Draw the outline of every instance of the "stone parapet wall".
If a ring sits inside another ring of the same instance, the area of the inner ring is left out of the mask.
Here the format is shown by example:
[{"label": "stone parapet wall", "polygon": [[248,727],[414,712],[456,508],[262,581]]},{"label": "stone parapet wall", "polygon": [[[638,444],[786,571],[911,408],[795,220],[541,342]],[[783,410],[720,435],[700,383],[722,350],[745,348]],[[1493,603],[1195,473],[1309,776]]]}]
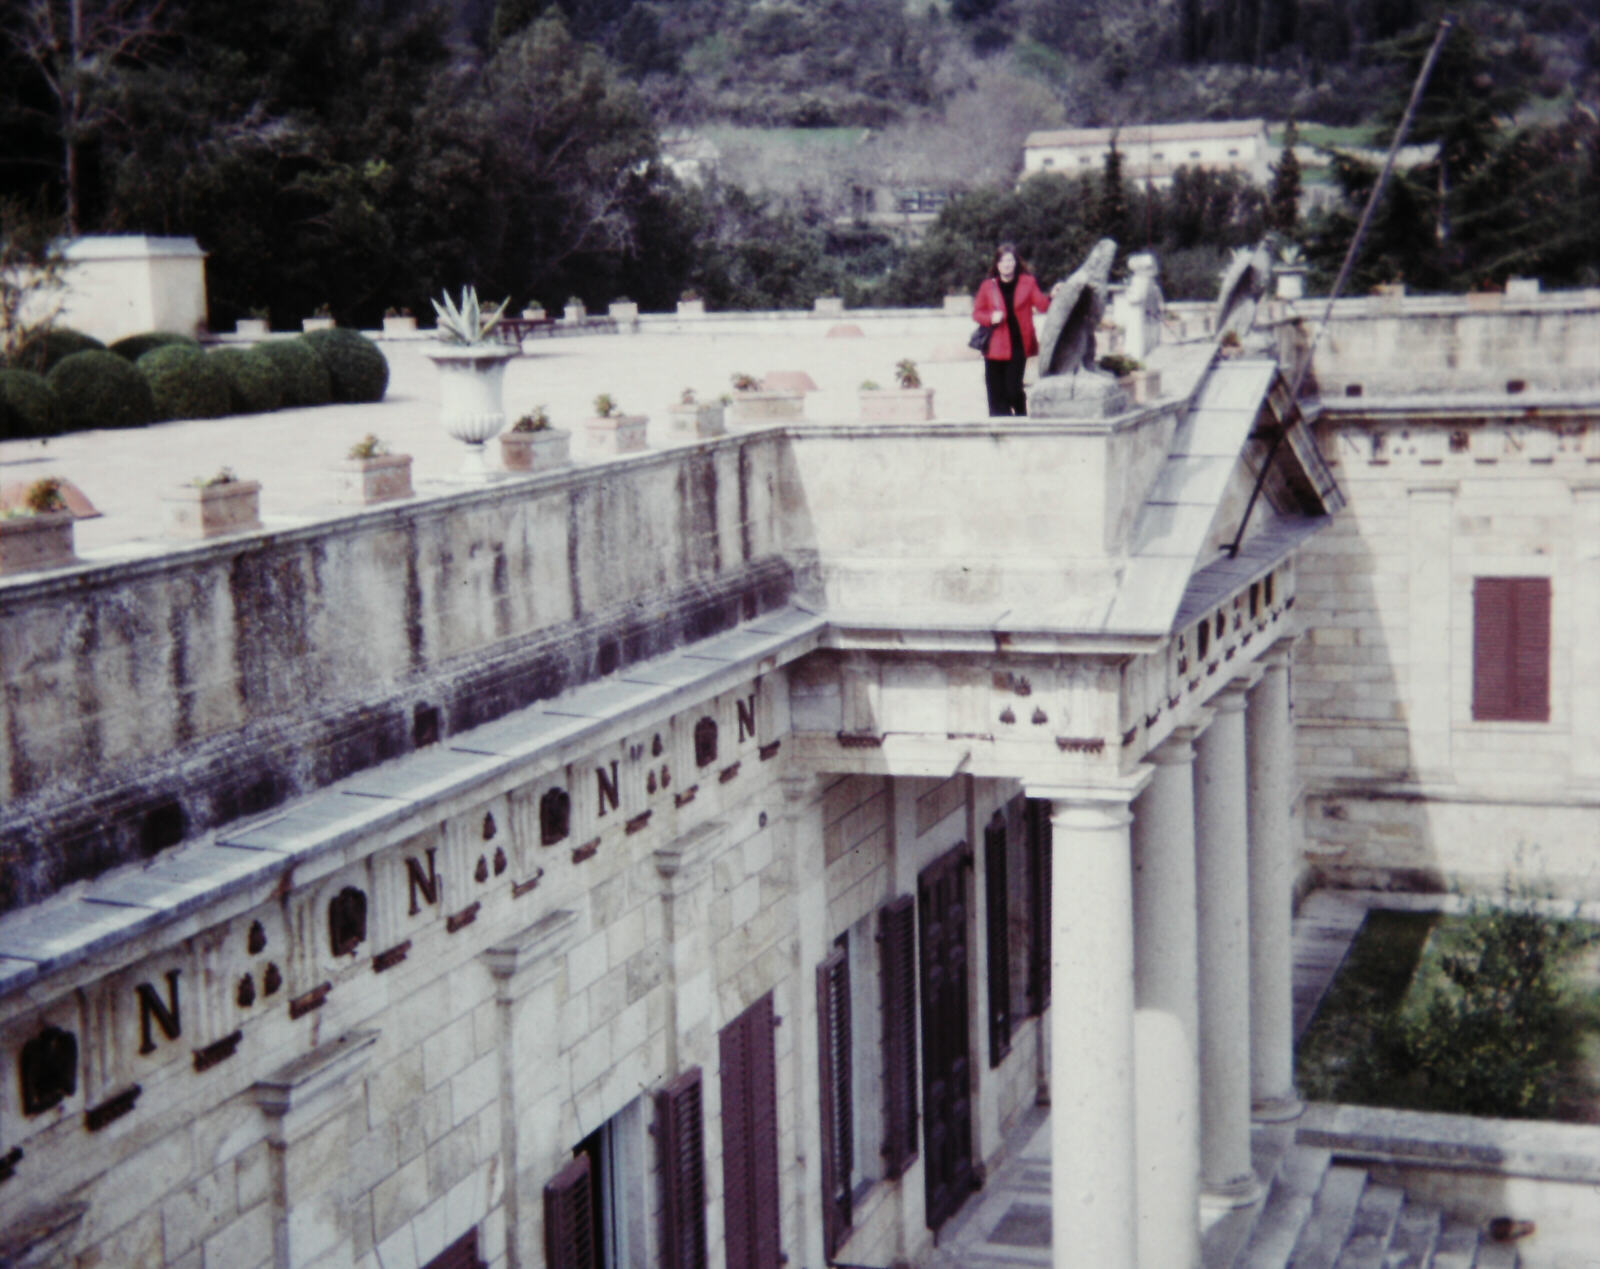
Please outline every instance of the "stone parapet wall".
[{"label": "stone parapet wall", "polygon": [[533,479],[287,531],[259,532],[172,554],[4,583],[0,632],[4,725],[1,729],[0,911],[385,760],[776,607],[794,587],[781,551],[774,473],[778,437],[756,436]]}]

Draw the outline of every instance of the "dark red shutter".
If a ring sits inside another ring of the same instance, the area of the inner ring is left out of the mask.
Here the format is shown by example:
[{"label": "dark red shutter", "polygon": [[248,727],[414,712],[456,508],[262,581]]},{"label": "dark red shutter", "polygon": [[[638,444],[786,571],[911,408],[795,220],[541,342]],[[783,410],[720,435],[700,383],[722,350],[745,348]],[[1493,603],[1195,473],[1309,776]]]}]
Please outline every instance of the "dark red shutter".
[{"label": "dark red shutter", "polygon": [[725,1237],[727,1269],[777,1269],[780,1259],[778,1141],[773,1001],[770,992],[720,1033]]},{"label": "dark red shutter", "polygon": [[593,1197],[589,1158],[581,1153],[547,1184],[544,1191],[545,1232],[547,1269],[596,1269],[593,1236]]},{"label": "dark red shutter", "polygon": [[421,1269],[486,1269],[485,1263],[478,1255],[477,1230],[476,1227],[447,1247],[425,1265]]},{"label": "dark red shutter", "polygon": [[831,1259],[843,1242],[853,1224],[851,1165],[854,1156],[852,1088],[850,990],[847,951],[841,947],[826,959],[817,969],[821,1111],[822,1176],[825,1254]]},{"label": "dark red shutter", "polygon": [[881,910],[879,938],[883,999],[884,1109],[884,1157],[886,1177],[901,1177],[918,1153],[917,1090],[915,919],[915,898],[907,894],[892,901]]},{"label": "dark red shutter", "polygon": [[1049,1003],[1051,983],[1052,855],[1051,851],[1052,833],[1049,801],[1028,800],[1027,815],[1030,916],[1030,937],[1029,994],[1031,1012],[1041,1015]]},{"label": "dark red shutter", "polygon": [[706,1197],[703,1133],[702,1076],[698,1066],[682,1074],[657,1093],[658,1139],[662,1162],[664,1243],[662,1262],[665,1269],[707,1269]]},{"label": "dark red shutter", "polygon": [[1548,721],[1551,595],[1549,578],[1477,578],[1474,589],[1473,718],[1486,721]]},{"label": "dark red shutter", "polygon": [[996,1067],[1009,1052],[1011,1037],[1010,969],[1007,876],[1007,838],[1004,815],[998,812],[985,831],[984,845],[988,959],[988,983],[990,1034],[990,1066]]}]

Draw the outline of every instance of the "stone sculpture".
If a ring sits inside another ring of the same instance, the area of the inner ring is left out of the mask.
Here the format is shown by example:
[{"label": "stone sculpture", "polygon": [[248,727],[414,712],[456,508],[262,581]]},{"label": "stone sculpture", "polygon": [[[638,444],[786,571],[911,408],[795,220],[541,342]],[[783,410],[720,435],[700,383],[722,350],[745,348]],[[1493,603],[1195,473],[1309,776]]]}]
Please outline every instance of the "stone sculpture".
[{"label": "stone sculpture", "polygon": [[1262,297],[1269,293],[1273,272],[1273,257],[1269,240],[1265,239],[1253,246],[1236,249],[1224,273],[1212,327],[1219,340],[1230,333],[1240,340],[1251,330]]},{"label": "stone sculpture", "polygon": [[1030,414],[1042,417],[1101,417],[1125,410],[1129,400],[1114,376],[1096,369],[1096,330],[1104,315],[1109,295],[1109,278],[1117,247],[1112,239],[1101,239],[1074,273],[1062,284],[1045,317],[1040,334],[1039,381],[1031,397]]},{"label": "stone sculpture", "polygon": [[1156,257],[1148,252],[1132,255],[1127,262],[1132,278],[1113,306],[1115,319],[1124,332],[1124,351],[1127,356],[1142,362],[1160,342],[1164,297],[1157,279],[1158,265]]}]

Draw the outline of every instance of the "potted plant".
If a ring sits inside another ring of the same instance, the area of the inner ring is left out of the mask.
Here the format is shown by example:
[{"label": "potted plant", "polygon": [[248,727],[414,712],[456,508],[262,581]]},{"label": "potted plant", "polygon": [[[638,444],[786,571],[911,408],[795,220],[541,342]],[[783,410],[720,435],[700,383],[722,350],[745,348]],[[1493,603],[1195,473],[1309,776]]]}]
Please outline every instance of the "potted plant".
[{"label": "potted plant", "polygon": [[869,422],[924,422],[933,419],[933,390],[923,385],[915,362],[909,358],[899,361],[895,368],[896,388],[885,390],[870,380],[863,383],[859,395],[861,420]]},{"label": "potted plant", "polygon": [[705,306],[703,300],[697,291],[691,288],[683,290],[677,305],[677,314],[681,317],[703,317],[705,313]]},{"label": "potted plant", "polygon": [[701,402],[692,388],[685,388],[681,394],[680,400],[669,408],[669,429],[675,436],[706,437],[720,436],[725,433],[724,406],[721,400]]},{"label": "potted plant", "polygon": [[330,305],[326,301],[315,308],[313,316],[302,320],[302,327],[304,332],[310,332],[316,330],[329,329],[335,326],[335,320],[332,315]]},{"label": "potted plant", "polygon": [[1274,268],[1275,290],[1276,298],[1284,300],[1301,299],[1304,295],[1304,283],[1307,267],[1301,247],[1294,243],[1289,243],[1280,249]]},{"label": "potted plant", "polygon": [[200,477],[163,495],[169,528],[174,536],[207,539],[228,534],[259,529],[259,482],[239,479],[229,467],[223,467],[212,477]]},{"label": "potted plant", "polygon": [[26,489],[22,506],[0,513],[0,577],[59,568],[78,562],[74,550],[74,516],[67,507],[58,478],[46,477],[32,482]]},{"label": "potted plant", "polygon": [[545,406],[541,404],[521,416],[500,437],[502,461],[507,471],[538,472],[571,464],[570,432],[553,427]]},{"label": "potted plant", "polygon": [[585,304],[581,297],[574,295],[567,299],[564,310],[564,318],[569,322],[581,322],[586,318],[587,312]]},{"label": "potted plant", "polygon": [[625,328],[631,330],[636,328],[639,316],[639,305],[624,294],[609,304],[608,316],[618,323],[619,329]]},{"label": "potted plant", "polygon": [[403,336],[416,334],[417,329],[416,319],[409,308],[402,307],[397,309],[392,307],[385,311],[383,322],[383,331],[386,336]]},{"label": "potted plant", "polygon": [[[1159,395],[1160,379],[1159,371],[1145,369],[1139,360],[1120,354],[1109,354],[1098,359],[1098,368],[1116,376],[1120,386],[1129,392],[1134,402],[1138,404],[1146,404]],[[1225,347],[1236,350],[1239,346],[1238,336],[1230,332],[1221,340]]]},{"label": "potted plant", "polygon": [[249,317],[237,319],[235,325],[235,334],[241,337],[264,338],[269,332],[269,312],[267,308],[260,306],[248,308]]},{"label": "potted plant", "polygon": [[484,457],[484,444],[504,428],[503,381],[506,364],[520,353],[520,346],[499,341],[493,334],[505,309],[505,300],[491,309],[481,306],[474,287],[464,287],[458,305],[447,294],[433,304],[437,314],[436,343],[424,353],[438,367],[441,393],[441,420],[447,432],[467,447],[460,473],[462,479],[484,482],[493,478]]},{"label": "potted plant", "polygon": [[770,389],[755,377],[744,373],[735,373],[731,379],[734,390],[732,407],[727,421],[734,426],[756,426],[801,420],[804,416],[805,395],[803,391]]},{"label": "potted plant", "polygon": [[412,460],[411,455],[391,453],[387,445],[370,432],[350,448],[339,469],[339,502],[366,505],[409,497],[413,494],[411,474]]},{"label": "potted plant", "polygon": [[594,416],[585,421],[589,452],[602,455],[616,455],[647,449],[647,415],[625,415],[610,394],[601,393],[593,401]]},{"label": "potted plant", "polygon": [[523,319],[533,321],[544,321],[547,315],[544,307],[536,303],[531,302],[520,311]]}]

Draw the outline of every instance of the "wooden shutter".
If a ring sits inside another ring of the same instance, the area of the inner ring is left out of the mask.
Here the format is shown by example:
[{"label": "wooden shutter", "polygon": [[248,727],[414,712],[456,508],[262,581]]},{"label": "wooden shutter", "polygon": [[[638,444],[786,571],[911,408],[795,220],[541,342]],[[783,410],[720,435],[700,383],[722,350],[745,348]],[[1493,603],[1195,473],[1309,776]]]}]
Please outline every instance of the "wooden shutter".
[{"label": "wooden shutter", "polygon": [[706,1198],[703,1133],[702,1074],[698,1066],[682,1074],[657,1093],[657,1139],[661,1157],[663,1185],[663,1269],[707,1269]]},{"label": "wooden shutter", "polygon": [[1004,815],[998,814],[986,829],[984,846],[988,958],[988,985],[990,1032],[990,1066],[996,1067],[1009,1052],[1011,1037],[1010,965],[1007,878],[1007,838]]},{"label": "wooden shutter", "polygon": [[425,1264],[421,1269],[486,1269],[485,1262],[478,1256],[478,1231],[475,1227],[443,1250],[434,1258]]},{"label": "wooden shutter", "polygon": [[593,1195],[589,1157],[580,1153],[544,1189],[545,1236],[547,1269],[596,1269],[593,1223]]},{"label": "wooden shutter", "polygon": [[1474,590],[1473,718],[1479,721],[1548,721],[1551,593],[1549,578],[1531,578],[1478,578]]},{"label": "wooden shutter", "polygon": [[906,894],[881,908],[879,938],[883,1003],[884,1107],[884,1156],[886,1177],[901,1177],[918,1153],[917,1090],[915,922],[915,898]]},{"label": "wooden shutter", "polygon": [[852,1089],[850,989],[847,951],[840,947],[817,968],[821,1118],[822,1176],[825,1255],[831,1259],[841,1246],[853,1223],[851,1165],[854,1155]]},{"label": "wooden shutter", "polygon": [[777,1141],[776,1069],[772,996],[768,994],[720,1032],[725,1245],[727,1269],[775,1269],[779,1262],[779,1187]]},{"label": "wooden shutter", "polygon": [[1028,984],[1030,1010],[1041,1015],[1049,1003],[1051,982],[1051,937],[1052,833],[1049,801],[1029,800],[1027,817],[1030,918],[1030,958]]}]

